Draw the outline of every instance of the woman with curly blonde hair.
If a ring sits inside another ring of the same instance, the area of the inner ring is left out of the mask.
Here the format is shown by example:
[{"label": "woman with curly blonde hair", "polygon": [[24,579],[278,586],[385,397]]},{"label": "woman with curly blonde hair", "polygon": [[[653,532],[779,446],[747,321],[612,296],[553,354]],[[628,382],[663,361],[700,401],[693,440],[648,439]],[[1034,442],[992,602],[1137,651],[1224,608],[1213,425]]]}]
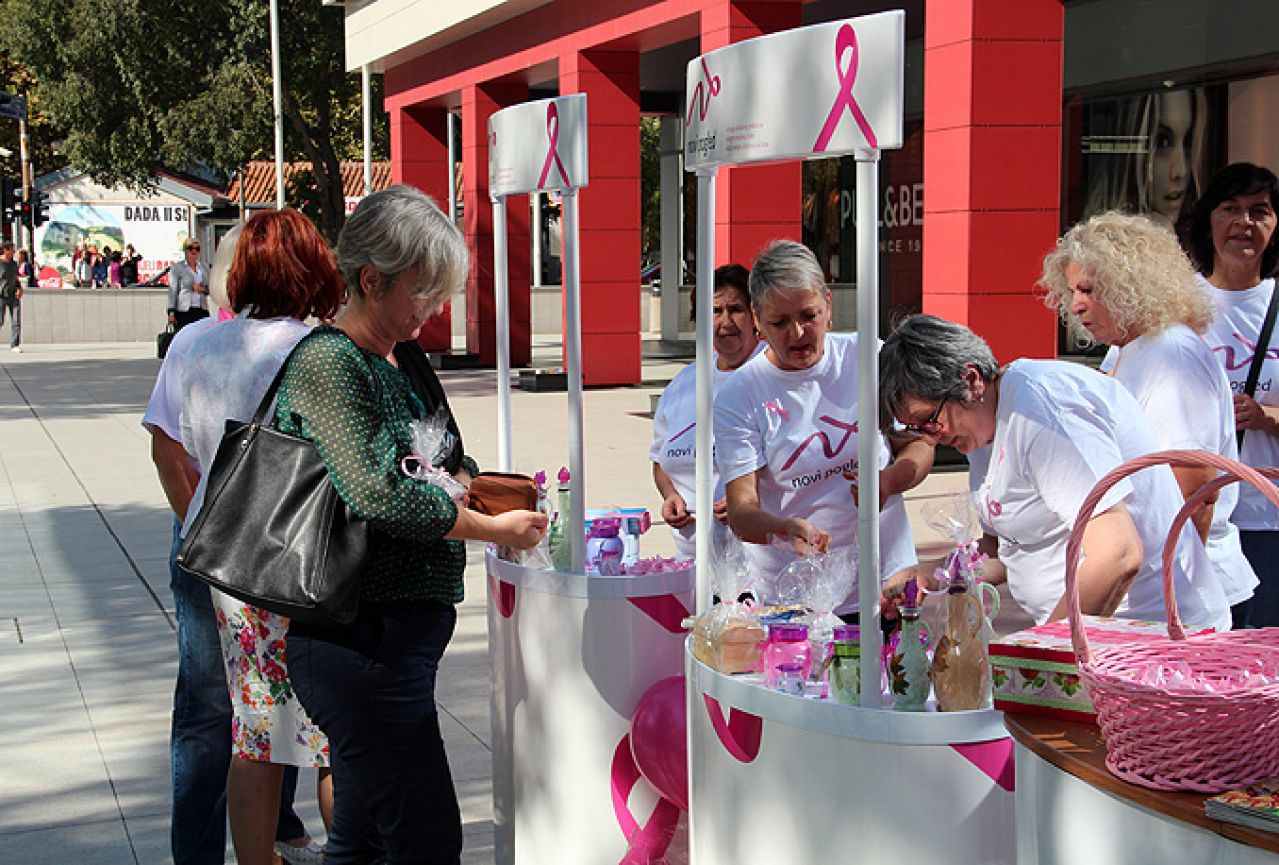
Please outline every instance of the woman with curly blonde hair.
[{"label": "woman with curly blonde hair", "polygon": [[[1112,211],[1097,215],[1069,230],[1045,258],[1040,284],[1047,292],[1045,300],[1083,340],[1111,345],[1102,368],[1126,387],[1141,405],[1161,447],[1202,450],[1238,459],[1230,382],[1201,336],[1212,321],[1212,308],[1173,232],[1147,218]],[[1258,581],[1242,552],[1237,528],[1229,521],[1238,497],[1238,487],[1228,486],[1193,519],[1233,611],[1244,612]],[[1173,470],[1184,497],[1188,496],[1217,474],[1212,468],[1178,467]],[[1235,614],[1235,627],[1243,626]]]}]

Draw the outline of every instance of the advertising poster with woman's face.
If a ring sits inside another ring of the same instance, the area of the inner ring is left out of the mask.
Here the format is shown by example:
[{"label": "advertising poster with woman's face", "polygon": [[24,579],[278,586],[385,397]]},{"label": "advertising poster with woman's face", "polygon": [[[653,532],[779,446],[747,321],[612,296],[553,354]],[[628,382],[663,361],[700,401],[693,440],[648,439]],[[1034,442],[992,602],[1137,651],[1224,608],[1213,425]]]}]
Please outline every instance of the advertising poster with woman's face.
[{"label": "advertising poster with woman's face", "polygon": [[1123,98],[1099,100],[1085,106],[1082,146],[1087,194],[1083,218],[1112,208],[1146,214],[1174,228],[1188,215],[1210,170],[1207,135],[1210,104],[1205,87],[1161,90]]}]

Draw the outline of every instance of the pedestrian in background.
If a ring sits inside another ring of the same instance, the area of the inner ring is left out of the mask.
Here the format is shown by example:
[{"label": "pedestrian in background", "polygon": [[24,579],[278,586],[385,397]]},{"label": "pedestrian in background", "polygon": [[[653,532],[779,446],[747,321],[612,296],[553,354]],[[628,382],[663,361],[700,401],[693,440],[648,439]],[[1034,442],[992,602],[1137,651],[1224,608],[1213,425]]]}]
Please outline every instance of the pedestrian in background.
[{"label": "pedestrian in background", "polygon": [[139,263],[142,258],[136,251],[132,244],[126,244],[125,253],[121,262],[121,285],[126,286],[136,285],[139,280]]},{"label": "pedestrian in background", "polygon": [[19,280],[18,264],[14,260],[14,244],[6,240],[0,246],[0,325],[2,327],[6,313],[9,317],[11,324],[11,352],[21,353],[20,342],[21,323],[20,306],[23,290]]},{"label": "pedestrian in background", "polygon": [[188,238],[184,245],[184,260],[173,264],[169,271],[168,310],[168,321],[179,331],[188,324],[208,316],[207,301],[209,277],[208,267],[200,260],[201,244],[194,238]]}]

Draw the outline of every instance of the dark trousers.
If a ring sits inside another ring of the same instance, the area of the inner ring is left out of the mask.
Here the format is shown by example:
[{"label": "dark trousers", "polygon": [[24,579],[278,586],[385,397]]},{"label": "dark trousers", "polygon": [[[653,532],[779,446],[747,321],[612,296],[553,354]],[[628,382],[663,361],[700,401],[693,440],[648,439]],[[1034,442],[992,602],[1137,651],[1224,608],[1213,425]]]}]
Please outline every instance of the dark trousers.
[{"label": "dark trousers", "polygon": [[1279,531],[1241,531],[1240,539],[1243,552],[1260,581],[1253,596],[1248,614],[1248,626],[1254,628],[1279,626]]},{"label": "dark trousers", "polygon": [[180,330],[187,325],[209,316],[208,310],[199,308],[192,308],[185,311],[175,311],[174,315],[175,319],[175,332]]},{"label": "dark trousers", "polygon": [[429,863],[459,863],[462,844],[460,813],[442,740],[434,697],[437,668],[457,621],[454,607],[434,602],[405,602],[396,604],[364,604],[354,624],[337,628],[318,628],[292,622],[286,642],[291,684],[310,717],[328,735],[335,797],[333,822],[325,852],[325,865],[425,865]]}]

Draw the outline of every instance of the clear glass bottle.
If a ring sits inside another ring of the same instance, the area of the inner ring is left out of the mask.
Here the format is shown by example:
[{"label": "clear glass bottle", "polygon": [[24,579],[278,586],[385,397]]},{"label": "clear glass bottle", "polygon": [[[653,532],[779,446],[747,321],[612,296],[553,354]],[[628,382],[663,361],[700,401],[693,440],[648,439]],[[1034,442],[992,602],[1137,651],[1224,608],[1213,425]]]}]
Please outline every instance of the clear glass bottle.
[{"label": "clear glass bottle", "polygon": [[[558,510],[550,531],[550,550],[555,570],[566,573],[574,570],[571,558],[571,545],[567,534],[570,529],[568,525],[570,500],[570,475],[566,467],[562,467],[558,475],[557,504]],[[583,527],[579,526],[578,531],[584,531]]]},{"label": "clear glass bottle", "polygon": [[959,711],[980,709],[990,704],[991,680],[988,655],[980,634],[985,618],[980,601],[968,591],[968,582],[961,573],[951,580],[947,590],[947,605],[945,629],[935,648],[932,666],[932,677],[939,710],[944,711]]},{"label": "clear glass bottle", "polygon": [[890,662],[890,684],[893,697],[893,709],[900,711],[925,711],[929,691],[929,675],[930,663],[921,638],[922,628],[918,603],[918,585],[912,580],[906,584],[904,602],[899,608],[901,619],[901,631],[897,645]]},{"label": "clear glass bottle", "polygon": [[832,699],[844,705],[855,706],[860,705],[861,652],[859,627],[854,625],[845,625],[835,629],[829,665],[829,692]]}]

